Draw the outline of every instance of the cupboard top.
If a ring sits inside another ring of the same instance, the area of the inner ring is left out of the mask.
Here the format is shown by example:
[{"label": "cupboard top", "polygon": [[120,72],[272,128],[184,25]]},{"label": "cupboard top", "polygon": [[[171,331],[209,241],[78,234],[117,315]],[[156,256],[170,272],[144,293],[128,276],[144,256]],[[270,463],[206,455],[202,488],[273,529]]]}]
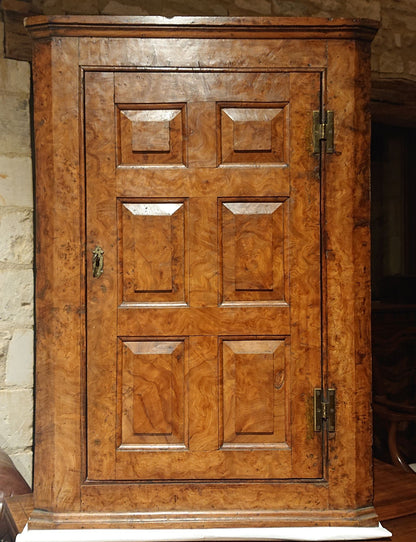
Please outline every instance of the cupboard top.
[{"label": "cupboard top", "polygon": [[355,39],[371,41],[377,30],[378,24],[375,20],[363,19],[302,18],[292,17],[279,18],[275,17],[177,17],[168,18],[159,16],[136,17],[130,16],[37,16],[25,19],[25,25],[33,38],[46,38],[54,36],[101,37],[168,37],[173,35],[177,37],[214,38],[224,37],[233,38],[288,38],[307,39],[311,38],[332,39]]}]

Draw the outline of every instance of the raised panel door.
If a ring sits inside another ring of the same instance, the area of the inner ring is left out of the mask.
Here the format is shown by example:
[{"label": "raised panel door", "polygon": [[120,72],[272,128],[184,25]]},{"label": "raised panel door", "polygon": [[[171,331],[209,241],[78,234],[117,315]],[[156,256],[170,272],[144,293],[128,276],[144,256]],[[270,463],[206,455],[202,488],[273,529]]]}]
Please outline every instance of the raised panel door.
[{"label": "raised panel door", "polygon": [[314,72],[194,71],[146,71],[138,72],[86,72],[85,85],[87,253],[98,245],[105,251],[103,276],[95,279],[88,268],[87,293],[87,472],[89,480],[274,480],[318,478],[322,476],[322,436],[314,433],[310,420],[310,397],[321,382],[321,313],[320,180],[309,140],[311,111],[319,107],[320,75]]}]

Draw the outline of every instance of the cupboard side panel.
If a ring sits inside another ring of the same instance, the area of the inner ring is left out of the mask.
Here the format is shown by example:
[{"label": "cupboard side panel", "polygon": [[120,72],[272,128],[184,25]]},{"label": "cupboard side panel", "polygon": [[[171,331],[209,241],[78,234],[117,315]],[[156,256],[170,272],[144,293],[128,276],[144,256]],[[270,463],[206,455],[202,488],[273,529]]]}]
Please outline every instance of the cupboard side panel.
[{"label": "cupboard side panel", "polygon": [[370,81],[369,44],[362,42],[347,42],[333,39],[328,45],[328,110],[335,110],[335,154],[327,155],[326,198],[326,252],[328,304],[328,386],[337,388],[337,432],[330,435],[328,444],[329,458],[328,476],[330,484],[330,502],[333,507],[357,508],[372,505],[371,410],[370,259],[369,214],[370,197],[369,192],[369,87]]},{"label": "cupboard side panel", "polygon": [[78,95],[79,76],[77,59],[78,38],[36,44],[34,59],[35,112],[34,121],[36,136],[36,320],[36,399],[34,488],[35,508],[54,511],[79,509],[79,499],[81,468],[81,364],[83,353],[82,333],[84,322],[82,249],[80,226],[83,222],[83,199],[80,181]]}]

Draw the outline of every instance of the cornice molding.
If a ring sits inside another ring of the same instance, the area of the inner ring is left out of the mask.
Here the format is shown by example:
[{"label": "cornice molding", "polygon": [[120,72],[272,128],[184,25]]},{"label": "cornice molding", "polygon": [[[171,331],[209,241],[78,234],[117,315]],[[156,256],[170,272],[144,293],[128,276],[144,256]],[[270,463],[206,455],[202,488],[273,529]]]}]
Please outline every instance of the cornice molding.
[{"label": "cornice molding", "polygon": [[209,38],[216,39],[227,36],[242,38],[275,39],[285,38],[306,39],[325,37],[329,39],[354,39],[368,41],[372,40],[378,28],[378,21],[366,19],[340,19],[286,17],[282,18],[244,17],[176,17],[170,18],[155,16],[144,17],[100,16],[37,16],[25,20],[25,26],[32,36],[37,39],[56,37],[136,37],[140,38],[163,37],[176,37]]}]

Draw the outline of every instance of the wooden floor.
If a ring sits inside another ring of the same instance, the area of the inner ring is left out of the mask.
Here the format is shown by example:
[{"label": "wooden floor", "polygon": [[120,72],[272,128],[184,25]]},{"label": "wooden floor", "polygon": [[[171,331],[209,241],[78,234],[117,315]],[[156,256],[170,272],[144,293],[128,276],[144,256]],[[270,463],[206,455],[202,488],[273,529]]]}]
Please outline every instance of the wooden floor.
[{"label": "wooden floor", "polygon": [[383,526],[390,531],[393,535],[391,539],[384,539],[394,542],[416,542],[416,474],[407,474],[399,468],[375,460],[374,465],[374,485],[375,495],[374,504],[380,520]]},{"label": "wooden floor", "polygon": [[[416,542],[416,474],[408,474],[397,467],[375,460],[374,464],[375,492],[375,507],[382,525],[392,533],[394,537],[383,540],[395,542]],[[13,535],[22,530],[26,523],[32,508],[32,494],[22,496],[16,496],[6,500],[6,512],[9,517],[12,537],[8,540],[14,540]]]}]

